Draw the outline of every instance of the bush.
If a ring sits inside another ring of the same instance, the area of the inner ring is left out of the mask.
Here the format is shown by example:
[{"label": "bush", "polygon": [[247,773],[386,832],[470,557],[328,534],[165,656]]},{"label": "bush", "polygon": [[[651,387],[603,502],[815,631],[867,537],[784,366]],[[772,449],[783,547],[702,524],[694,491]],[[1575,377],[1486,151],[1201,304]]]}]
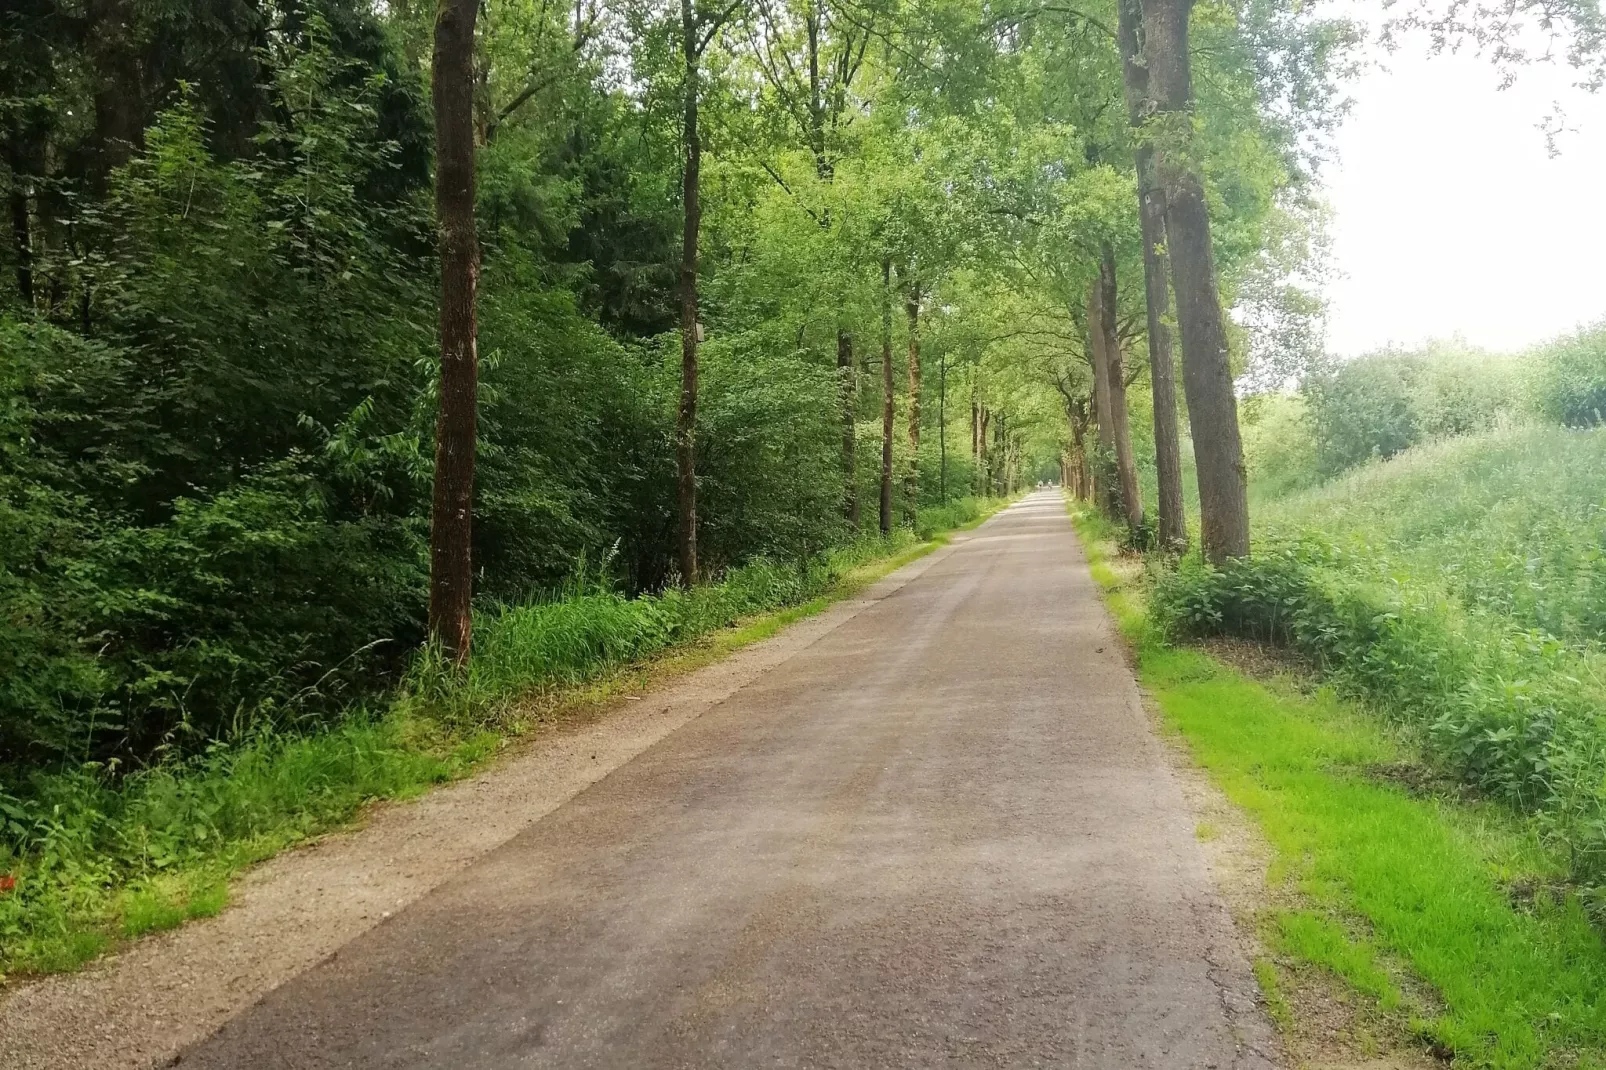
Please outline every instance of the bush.
[{"label": "bush", "polygon": [[1328,484],[1264,504],[1257,513],[1260,532],[1287,541],[1311,530],[1344,547],[1349,568],[1379,578],[1398,576],[1447,592],[1475,609],[1493,614],[1522,629],[1541,629],[1566,641],[1590,643],[1606,640],[1606,556],[1603,552],[1602,504],[1606,499],[1606,430],[1578,431],[1533,426],[1509,428],[1422,445],[1386,463],[1362,467]]},{"label": "bush", "polygon": [[1435,759],[1486,794],[1540,815],[1547,834],[1568,851],[1575,877],[1594,886],[1606,884],[1606,700],[1600,656],[1572,649],[1545,634],[1513,628],[1491,615],[1464,611],[1445,599],[1403,586],[1367,582],[1348,573],[1343,551],[1314,539],[1273,547],[1218,569],[1191,561],[1157,580],[1153,607],[1162,626],[1175,636],[1233,635],[1289,645],[1322,667],[1341,690],[1360,698],[1417,733]]},{"label": "bush", "polygon": [[1532,390],[1535,409],[1548,420],[1569,427],[1587,427],[1606,423],[1606,321],[1568,335],[1540,347],[1532,356],[1535,365]]},{"label": "bush", "polygon": [[1373,458],[1387,459],[1425,440],[1473,433],[1494,428],[1503,415],[1517,411],[1516,380],[1511,361],[1447,346],[1410,353],[1385,351],[1332,365],[1307,381],[1303,387],[1313,428],[1316,463],[1322,475],[1332,476]]}]

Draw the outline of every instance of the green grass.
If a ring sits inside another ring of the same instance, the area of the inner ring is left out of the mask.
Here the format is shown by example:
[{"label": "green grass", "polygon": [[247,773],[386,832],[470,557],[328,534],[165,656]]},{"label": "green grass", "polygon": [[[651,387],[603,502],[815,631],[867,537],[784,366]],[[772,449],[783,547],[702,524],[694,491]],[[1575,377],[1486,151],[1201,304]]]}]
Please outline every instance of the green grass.
[{"label": "green grass", "polygon": [[1489,610],[1524,628],[1538,628],[1565,640],[1594,642],[1606,638],[1606,429],[1572,430],[1555,427],[1515,427],[1422,445],[1385,462],[1372,463],[1320,487],[1279,498],[1257,499],[1257,533],[1265,543],[1317,532],[1347,553],[1353,566],[1377,578],[1439,588],[1473,608]]},{"label": "green grass", "polygon": [[[1417,759],[1407,742],[1374,717],[1326,691],[1306,695],[1289,685],[1258,683],[1198,651],[1167,646],[1144,614],[1141,585],[1125,581],[1112,563],[1108,526],[1083,515],[1078,524],[1123,630],[1137,650],[1141,683],[1155,697],[1165,721],[1229,799],[1252,818],[1275,853],[1269,880],[1296,890],[1304,906],[1273,910],[1266,924],[1275,951],[1328,970],[1382,1010],[1404,1009],[1423,1038],[1455,1053],[1456,1065],[1514,1068],[1606,1066],[1606,948],[1574,898],[1538,895],[1528,910],[1514,907],[1508,883],[1523,877],[1542,887],[1562,873],[1562,862],[1546,853],[1529,824],[1501,807],[1414,795],[1376,776],[1376,770]],[[1390,973],[1394,962],[1434,992],[1434,999],[1416,1002]],[[1274,1013],[1294,1014],[1276,989],[1267,994]]]},{"label": "green grass", "polygon": [[355,710],[340,722],[317,732],[260,730],[248,738],[215,744],[202,755],[118,776],[99,766],[34,775],[22,793],[0,793],[0,874],[15,877],[15,888],[0,892],[0,977],[72,970],[121,941],[215,914],[227,903],[228,882],[240,869],[351,820],[371,800],[408,798],[477,769],[509,739],[538,726],[572,702],[593,701],[657,675],[694,668],[816,612],[946,542],[946,530],[978,524],[1004,503],[968,501],[922,519],[923,540],[906,530],[849,544],[807,569],[758,562],[732,572],[721,584],[632,600],[582,582],[552,601],[492,608],[476,618],[475,655],[464,674],[448,670],[425,653],[394,700],[380,708]]}]

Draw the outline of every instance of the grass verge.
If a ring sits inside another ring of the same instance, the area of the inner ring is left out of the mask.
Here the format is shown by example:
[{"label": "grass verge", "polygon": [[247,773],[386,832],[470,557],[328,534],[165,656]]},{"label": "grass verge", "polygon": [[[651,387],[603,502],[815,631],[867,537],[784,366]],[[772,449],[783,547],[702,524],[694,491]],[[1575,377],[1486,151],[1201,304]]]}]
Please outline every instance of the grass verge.
[{"label": "grass verge", "polygon": [[[1530,1068],[1606,1066],[1606,948],[1574,896],[1557,889],[1566,862],[1543,848],[1532,823],[1501,806],[1460,799],[1396,774],[1422,766],[1408,739],[1325,689],[1303,690],[1286,680],[1254,680],[1199,649],[1170,647],[1148,622],[1141,580],[1119,565],[1110,529],[1093,515],[1075,515],[1094,573],[1135,654],[1141,682],[1196,761],[1228,799],[1251,818],[1273,851],[1269,883],[1294,894],[1258,919],[1263,939],[1281,957],[1329,972],[1381,1013],[1401,1018],[1428,1051],[1459,1066]],[[1267,998],[1284,1017],[1296,1016],[1273,984]]]},{"label": "grass verge", "polygon": [[207,749],[203,754],[121,776],[98,766],[36,774],[21,797],[0,791],[0,979],[72,970],[123,941],[215,914],[227,904],[230,878],[283,849],[351,822],[370,801],[415,797],[435,785],[473,773],[520,736],[597,709],[610,697],[701,666],[806,618],[946,543],[949,531],[976,526],[1003,505],[1002,501],[967,501],[921,517],[920,532],[862,540],[805,569],[759,562],[734,571],[719,585],[631,600],[584,582],[550,601],[491,609],[476,621],[476,654],[466,672],[448,671],[425,653],[397,694],[381,707],[355,709],[339,723],[314,731],[267,730]]}]

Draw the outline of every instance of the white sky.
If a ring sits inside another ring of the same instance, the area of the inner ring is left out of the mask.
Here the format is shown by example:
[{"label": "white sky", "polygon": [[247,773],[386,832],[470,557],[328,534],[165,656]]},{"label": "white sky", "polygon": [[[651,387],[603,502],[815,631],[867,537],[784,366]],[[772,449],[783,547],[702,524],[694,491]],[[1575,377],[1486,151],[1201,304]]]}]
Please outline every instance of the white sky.
[{"label": "white sky", "polygon": [[[1339,161],[1326,169],[1336,275],[1330,286],[1329,350],[1351,356],[1392,342],[1407,345],[1458,333],[1474,344],[1493,349],[1515,349],[1606,316],[1606,91],[1592,96],[1570,87],[1574,77],[1564,64],[1526,68],[1512,88],[1499,90],[1499,75],[1486,60],[1468,54],[1428,58],[1420,39],[1391,55],[1375,53],[1385,69],[1370,69],[1350,89],[1356,105],[1336,139]],[[1557,143],[1562,155],[1551,160],[1539,125],[1560,102],[1569,130]]]}]

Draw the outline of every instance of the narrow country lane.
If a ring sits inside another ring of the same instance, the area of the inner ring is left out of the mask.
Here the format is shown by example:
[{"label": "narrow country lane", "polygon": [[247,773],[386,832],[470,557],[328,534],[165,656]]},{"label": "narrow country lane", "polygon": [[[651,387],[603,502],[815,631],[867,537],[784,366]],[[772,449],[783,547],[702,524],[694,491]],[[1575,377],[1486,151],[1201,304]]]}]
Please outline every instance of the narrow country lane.
[{"label": "narrow country lane", "polygon": [[865,608],[401,912],[272,993],[182,1056],[184,1068],[825,1067],[1270,1067],[1273,1045],[1228,918],[1211,889],[1186,807],[1144,716],[1056,491],[1031,496],[953,546],[912,582]]}]

